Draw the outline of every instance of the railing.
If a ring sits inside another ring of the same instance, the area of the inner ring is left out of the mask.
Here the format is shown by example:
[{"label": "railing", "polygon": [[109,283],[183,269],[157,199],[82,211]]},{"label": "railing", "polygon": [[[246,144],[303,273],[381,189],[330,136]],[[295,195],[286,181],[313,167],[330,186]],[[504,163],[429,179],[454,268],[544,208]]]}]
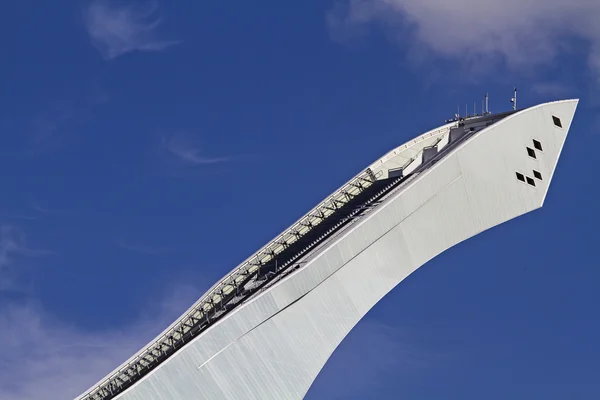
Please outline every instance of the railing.
[{"label": "railing", "polygon": [[173,354],[193,337],[197,336],[224,305],[224,300],[230,298],[263,266],[318,225],[342,206],[373,184],[375,178],[371,170],[367,169],[356,176],[350,181],[320,203],[303,217],[228,274],[204,294],[187,312],[146,347],[136,354],[105,379],[78,398],[78,400],[109,400],[130,386]]},{"label": "railing", "polygon": [[[339,189],[325,199],[300,219],[233,270],[211,288],[185,313],[152,342],[137,353],[107,377],[78,398],[77,400],[109,400],[125,390],[173,354],[180,348],[203,331],[211,322],[223,314],[225,304],[242,288],[250,283],[250,278],[259,274],[261,268],[310,232],[322,222],[368,188],[373,185],[376,179],[371,168],[367,168]],[[429,137],[449,132],[450,124],[438,129],[427,133],[389,152],[372,166],[382,162],[396,154],[397,152]],[[442,158],[458,144],[472,136],[476,132],[469,132],[458,140],[446,146],[431,160],[416,168],[418,173],[428,168]],[[405,180],[401,179],[395,180],[366,202],[368,204],[376,199],[381,200],[395,190],[400,182],[413,180],[414,175]],[[340,223],[326,230],[330,232],[340,227]],[[265,283],[255,282],[261,286]]]}]

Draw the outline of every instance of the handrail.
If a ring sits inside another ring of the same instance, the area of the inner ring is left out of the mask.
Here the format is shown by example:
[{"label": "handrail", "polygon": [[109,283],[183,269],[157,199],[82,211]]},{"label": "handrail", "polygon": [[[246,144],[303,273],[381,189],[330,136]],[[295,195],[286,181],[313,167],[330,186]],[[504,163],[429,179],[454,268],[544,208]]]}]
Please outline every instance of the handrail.
[{"label": "handrail", "polygon": [[223,300],[234,292],[264,265],[289,246],[310,231],[338,208],[339,204],[344,204],[352,198],[373,184],[375,177],[370,169],[365,169],[332,194],[326,198],[282,233],[269,242],[214,285],[191,307],[177,320],[155,339],[119,367],[104,379],[80,396],[76,400],[109,400],[139,379],[174,353],[178,348],[183,346],[187,337],[193,337],[200,333],[196,327],[204,321],[209,321],[223,304]]},{"label": "handrail", "polygon": [[[260,273],[260,268],[273,259],[327,218],[343,205],[372,185],[377,178],[372,169],[383,163],[402,149],[406,149],[427,138],[448,132],[453,124],[448,124],[426,133],[389,152],[327,197],[306,214],[231,271],[214,285],[179,318],[152,341],[105,378],[81,395],[75,400],[109,400],[141,378],[173,354],[192,338],[200,334],[211,320],[218,317],[217,312],[223,309],[225,299],[231,300],[231,296],[248,283],[250,278]],[[468,133],[451,146],[447,146],[431,160],[419,169],[424,169],[433,164],[456,145],[472,135]]]}]

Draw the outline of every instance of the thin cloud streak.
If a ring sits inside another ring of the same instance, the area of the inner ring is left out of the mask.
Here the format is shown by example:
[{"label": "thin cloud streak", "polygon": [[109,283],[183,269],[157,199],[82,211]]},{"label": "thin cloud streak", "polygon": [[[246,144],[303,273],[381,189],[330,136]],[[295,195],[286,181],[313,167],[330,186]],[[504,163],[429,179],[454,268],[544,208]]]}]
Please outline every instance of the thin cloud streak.
[{"label": "thin cloud streak", "polygon": [[159,38],[156,31],[161,22],[161,18],[155,15],[159,5],[154,1],[141,5],[130,4],[126,6],[115,6],[103,0],[93,0],[84,11],[84,21],[86,29],[94,45],[104,58],[109,60],[114,59],[126,53],[137,51],[160,51],[180,43],[179,41],[165,40]]},{"label": "thin cloud streak", "polygon": [[11,264],[11,259],[13,254],[18,252],[22,247],[22,243],[25,239],[20,235],[16,235],[14,230],[11,226],[7,225],[0,226],[0,273]]},{"label": "thin cloud streak", "polygon": [[171,156],[173,156],[183,163],[189,165],[216,164],[231,161],[230,157],[208,157],[202,154],[201,149],[197,146],[187,137],[179,135],[168,139],[163,137],[163,146]]},{"label": "thin cloud streak", "polygon": [[12,265],[14,257],[19,256],[37,256],[51,254],[51,252],[46,250],[36,249],[29,248],[26,243],[26,237],[23,231],[15,226],[6,224],[0,226],[0,271],[4,268],[6,268]]},{"label": "thin cloud streak", "polygon": [[416,40],[415,49],[424,46],[435,54],[455,59],[459,62],[473,65],[501,60],[514,69],[548,64],[558,56],[573,49],[571,39],[579,39],[588,44],[588,65],[600,80],[600,26],[597,22],[600,18],[600,3],[596,0],[507,0],[500,2],[493,0],[458,0],[451,2],[442,2],[435,0],[342,0],[329,16],[329,23],[334,32],[349,28],[362,28],[373,23],[385,26],[401,41],[408,42]]},{"label": "thin cloud streak", "polygon": [[27,220],[29,221],[36,220],[36,217],[30,215],[17,213],[7,212],[0,212],[0,220],[4,219],[9,220]]},{"label": "thin cloud streak", "polygon": [[16,270],[18,266],[17,260],[21,257],[33,257],[51,254],[49,251],[33,249],[27,246],[26,236],[24,231],[13,225],[9,224],[2,224],[0,227],[0,292],[11,291],[19,291],[19,286],[17,283],[18,274]]}]

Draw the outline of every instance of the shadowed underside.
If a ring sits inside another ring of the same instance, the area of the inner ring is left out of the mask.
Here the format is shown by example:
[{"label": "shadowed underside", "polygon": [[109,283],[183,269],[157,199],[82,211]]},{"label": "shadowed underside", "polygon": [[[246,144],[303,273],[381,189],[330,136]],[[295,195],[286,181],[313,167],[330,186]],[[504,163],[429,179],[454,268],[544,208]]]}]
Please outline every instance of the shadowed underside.
[{"label": "shadowed underside", "polygon": [[273,399],[302,399],[331,354],[358,321],[387,293],[417,268],[450,247],[485,230],[542,206],[577,105],[577,99],[544,104],[513,113],[482,116],[453,122],[426,133],[386,154],[321,203],[283,233],[221,280],[176,322],[146,347],[78,399],[102,400]]}]

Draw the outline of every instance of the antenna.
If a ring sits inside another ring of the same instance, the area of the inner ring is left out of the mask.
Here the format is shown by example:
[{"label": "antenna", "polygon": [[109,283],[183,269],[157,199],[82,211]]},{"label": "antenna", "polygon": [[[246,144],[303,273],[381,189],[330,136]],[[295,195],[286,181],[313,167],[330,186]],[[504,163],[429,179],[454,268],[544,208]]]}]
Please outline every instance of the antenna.
[{"label": "antenna", "polygon": [[517,109],[517,89],[518,88],[514,87],[514,95],[512,99],[511,97],[511,102],[513,105],[513,110],[516,111]]},{"label": "antenna", "polygon": [[487,92],[485,95],[485,113],[486,115],[489,114],[489,96]]}]

